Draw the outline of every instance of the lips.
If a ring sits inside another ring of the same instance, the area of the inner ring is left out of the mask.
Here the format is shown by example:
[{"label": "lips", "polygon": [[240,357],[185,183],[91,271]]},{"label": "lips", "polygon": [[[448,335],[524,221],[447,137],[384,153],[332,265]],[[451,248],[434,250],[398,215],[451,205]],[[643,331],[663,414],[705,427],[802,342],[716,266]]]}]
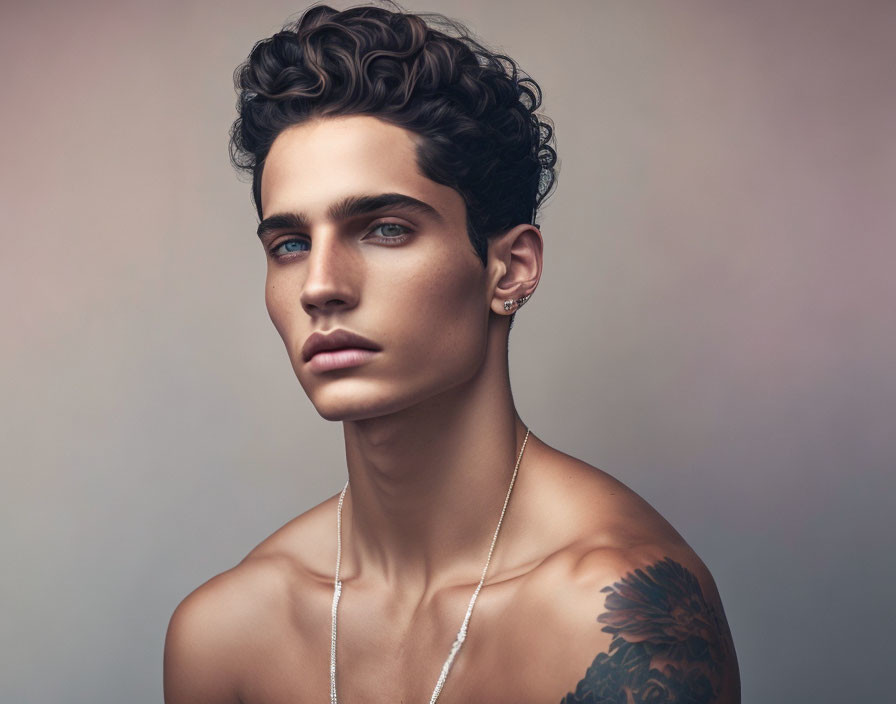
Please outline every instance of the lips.
[{"label": "lips", "polygon": [[354,348],[377,350],[382,349],[376,343],[358,334],[342,329],[338,329],[326,334],[316,332],[309,336],[302,349],[303,360],[307,362],[318,352],[337,349]]}]

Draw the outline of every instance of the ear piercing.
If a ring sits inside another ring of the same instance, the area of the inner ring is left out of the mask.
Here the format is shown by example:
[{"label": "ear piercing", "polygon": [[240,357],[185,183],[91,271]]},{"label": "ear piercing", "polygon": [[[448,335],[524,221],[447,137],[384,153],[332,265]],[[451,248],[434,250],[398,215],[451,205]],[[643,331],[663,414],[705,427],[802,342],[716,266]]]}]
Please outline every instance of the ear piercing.
[{"label": "ear piercing", "polygon": [[509,311],[516,305],[518,308],[521,307],[528,301],[532,294],[530,294],[515,300],[509,299],[504,302],[504,307],[505,311]]}]

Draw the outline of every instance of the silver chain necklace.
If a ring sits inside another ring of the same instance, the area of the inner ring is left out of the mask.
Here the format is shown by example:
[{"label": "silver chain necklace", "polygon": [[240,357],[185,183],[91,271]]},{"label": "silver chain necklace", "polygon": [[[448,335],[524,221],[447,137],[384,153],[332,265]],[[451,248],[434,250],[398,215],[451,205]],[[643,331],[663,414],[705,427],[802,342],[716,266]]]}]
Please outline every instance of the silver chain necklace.
[{"label": "silver chain necklace", "polygon": [[[435,704],[443,687],[449,671],[456,656],[467,635],[467,630],[473,608],[484,582],[497,539],[515,481],[520,463],[529,435],[528,427],[523,441],[502,510],[501,515],[490,546],[487,559],[479,582],[469,603],[464,619],[446,660],[442,667],[440,675],[430,700],[430,704]],[[339,577],[341,557],[341,522],[344,497],[349,485],[347,481],[340,495],[337,512],[337,553],[332,610],[331,644],[330,653],[330,704],[338,704],[336,689],[336,652],[337,630],[337,609],[342,587]]]}]

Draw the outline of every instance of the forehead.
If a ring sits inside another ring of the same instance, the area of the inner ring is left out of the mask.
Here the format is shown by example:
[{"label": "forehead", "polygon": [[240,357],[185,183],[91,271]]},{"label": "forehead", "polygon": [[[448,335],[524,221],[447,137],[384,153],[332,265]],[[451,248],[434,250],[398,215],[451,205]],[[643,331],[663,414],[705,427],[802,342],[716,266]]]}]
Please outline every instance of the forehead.
[{"label": "forehead", "polygon": [[360,194],[387,193],[402,193],[431,204],[452,225],[464,222],[465,211],[462,198],[455,190],[430,180],[419,172],[416,159],[417,136],[408,130],[366,114],[322,118],[289,127],[278,135],[268,154],[262,175],[261,192],[263,214],[300,210],[309,213],[313,219],[323,218],[328,206],[344,197]]}]

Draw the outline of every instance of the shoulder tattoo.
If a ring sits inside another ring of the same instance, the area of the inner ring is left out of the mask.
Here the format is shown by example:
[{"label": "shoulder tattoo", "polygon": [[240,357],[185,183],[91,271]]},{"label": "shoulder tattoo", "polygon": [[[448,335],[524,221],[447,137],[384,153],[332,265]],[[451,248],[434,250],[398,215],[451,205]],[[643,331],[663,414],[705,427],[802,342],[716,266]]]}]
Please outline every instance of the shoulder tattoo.
[{"label": "shoulder tattoo", "polygon": [[695,575],[668,557],[645,568],[630,572],[621,580],[600,590],[607,593],[604,612],[596,620],[606,625],[602,630],[613,635],[608,653],[599,653],[576,688],[564,697],[561,704],[715,704],[720,693],[724,666],[729,661],[733,648],[727,623],[722,612],[706,600]]}]

